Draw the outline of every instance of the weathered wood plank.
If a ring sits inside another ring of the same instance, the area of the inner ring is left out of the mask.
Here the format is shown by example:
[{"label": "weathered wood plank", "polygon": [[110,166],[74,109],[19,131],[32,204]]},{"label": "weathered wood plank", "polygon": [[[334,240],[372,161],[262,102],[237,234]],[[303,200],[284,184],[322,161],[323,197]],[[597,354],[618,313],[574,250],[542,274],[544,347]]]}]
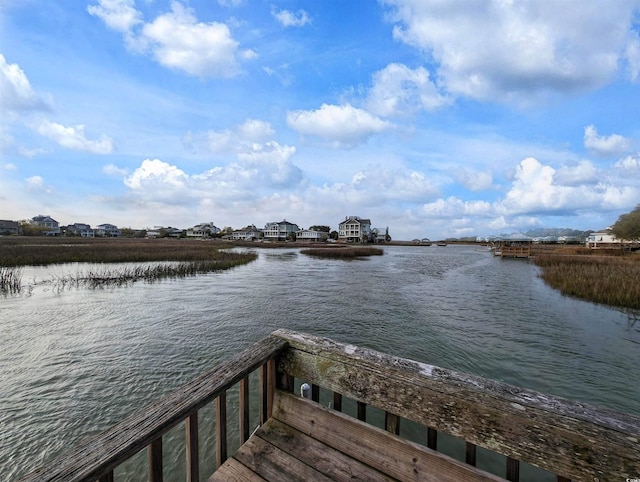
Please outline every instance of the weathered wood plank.
[{"label": "weathered wood plank", "polygon": [[312,438],[272,417],[264,426],[257,430],[255,436],[259,437],[282,450],[294,458],[301,461],[335,481],[342,482],[387,482],[396,480]]},{"label": "weathered wood plank", "polygon": [[53,481],[74,481],[98,479],[124,461],[146,447],[154,439],[184,420],[189,414],[212,401],[224,390],[232,386],[264,363],[276,353],[286,347],[287,341],[279,337],[271,336],[253,345],[241,353],[220,364],[214,369],[186,384],[171,394],[148,406],[99,435],[82,442],[68,452],[58,457],[27,475],[23,480],[36,482]]},{"label": "weathered wood plank", "polygon": [[148,460],[148,478],[149,482],[163,482],[163,460],[162,441],[162,437],[159,437],[149,445],[147,450]]},{"label": "weathered wood plank", "polygon": [[297,481],[302,482],[312,481],[316,482],[330,482],[331,479],[299,460],[289,456],[283,451],[259,437],[252,437],[235,453],[234,458],[255,472],[267,481],[280,482],[284,480],[293,482]]},{"label": "weathered wood plank", "polygon": [[227,450],[228,439],[227,436],[227,403],[226,390],[218,396],[216,400],[216,461],[217,467],[221,466],[228,457]]},{"label": "weathered wood plank", "polygon": [[240,444],[244,443],[249,438],[250,432],[250,402],[249,377],[244,377],[239,383],[239,428]]},{"label": "weathered wood plank", "polygon": [[455,460],[445,455],[402,439],[385,431],[357,420],[308,400],[278,391],[275,400],[274,417],[284,423],[317,440],[398,480],[434,482],[485,481],[497,482],[503,479]]},{"label": "weathered wood plank", "polygon": [[250,469],[233,458],[230,458],[215,472],[207,480],[207,482],[228,482],[232,481],[237,482],[264,482],[265,480]]},{"label": "weathered wood plank", "polygon": [[279,360],[279,368],[289,374],[435,429],[444,431],[477,445],[574,480],[620,479],[636,477],[640,472],[640,418],[468,375],[326,339],[279,330],[275,334],[287,340],[291,347]]},{"label": "weathered wood plank", "polygon": [[186,426],[185,432],[186,446],[186,458],[187,482],[199,482],[199,451],[198,428],[198,412],[196,411],[188,417],[185,424]]}]

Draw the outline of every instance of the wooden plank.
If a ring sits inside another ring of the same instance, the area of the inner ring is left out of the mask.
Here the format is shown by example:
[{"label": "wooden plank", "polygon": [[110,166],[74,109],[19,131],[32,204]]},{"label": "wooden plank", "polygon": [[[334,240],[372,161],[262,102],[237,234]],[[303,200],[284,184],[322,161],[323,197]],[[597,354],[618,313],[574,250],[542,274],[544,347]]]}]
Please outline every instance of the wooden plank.
[{"label": "wooden plank", "polygon": [[240,444],[244,443],[249,438],[250,432],[250,402],[249,381],[249,377],[246,377],[239,381],[239,428]]},{"label": "wooden plank", "polygon": [[340,412],[342,411],[342,394],[335,392],[333,392],[333,406],[332,408],[337,411]]},{"label": "wooden plank", "polygon": [[159,437],[150,444],[147,449],[148,463],[148,478],[149,482],[163,482],[163,468],[162,445],[162,437]]},{"label": "wooden plank", "polygon": [[427,428],[427,447],[434,450],[437,450],[437,430],[436,430],[432,428]]},{"label": "wooden plank", "polygon": [[124,461],[149,445],[151,441],[183,421],[189,414],[211,402],[224,390],[234,385],[241,379],[263,364],[276,353],[286,347],[287,343],[282,337],[269,336],[238,354],[221,363],[217,367],[186,384],[169,395],[146,407],[100,434],[81,442],[72,449],[25,476],[22,480],[31,482],[96,480]]},{"label": "wooden plank", "polygon": [[476,453],[477,455],[476,445],[472,444],[473,443],[466,442],[465,445],[465,462],[470,465],[472,466],[476,466]]},{"label": "wooden plank", "polygon": [[385,430],[396,435],[399,435],[400,427],[400,417],[385,411]]},{"label": "wooden plank", "polygon": [[262,482],[266,480],[264,479],[250,469],[233,458],[230,458],[208,478],[206,482],[227,482],[231,481],[238,482]]},{"label": "wooden plank", "polygon": [[619,479],[634,478],[640,473],[640,418],[473,376],[463,374],[425,364],[380,353],[364,348],[337,343],[331,340],[279,330],[276,334],[287,340],[291,347],[279,360],[279,368],[286,373],[432,428],[446,432],[474,444],[575,480]]},{"label": "wooden plank", "polygon": [[257,430],[255,435],[275,446],[292,457],[305,463],[335,481],[344,482],[388,482],[396,479],[389,477],[367,465],[344,454],[322,443],[283,423],[276,419],[272,418],[267,423]]},{"label": "wooden plank", "polygon": [[268,369],[266,363],[260,367],[259,374],[259,387],[260,409],[260,424],[266,423],[268,416]]},{"label": "wooden plank", "polygon": [[198,412],[195,412],[186,419],[186,432],[185,436],[186,442],[186,460],[187,482],[199,482],[199,452],[198,429]]},{"label": "wooden plank", "polygon": [[222,392],[216,400],[216,466],[220,467],[228,457],[227,452],[227,411],[226,392]]},{"label": "wooden plank", "polygon": [[511,482],[519,482],[520,466],[519,461],[510,457],[507,457],[506,464],[506,479]]},{"label": "wooden plank", "polygon": [[302,482],[312,481],[317,482],[329,482],[331,479],[299,460],[289,456],[283,451],[259,437],[252,437],[235,453],[234,458],[255,472],[266,480],[276,482],[289,481],[293,482],[297,481]]},{"label": "wooden plank", "polygon": [[503,479],[470,466],[444,455],[400,438],[387,432],[305,399],[278,391],[275,400],[274,418],[331,447],[378,470],[391,477],[406,481],[444,482],[475,481],[503,481]]}]

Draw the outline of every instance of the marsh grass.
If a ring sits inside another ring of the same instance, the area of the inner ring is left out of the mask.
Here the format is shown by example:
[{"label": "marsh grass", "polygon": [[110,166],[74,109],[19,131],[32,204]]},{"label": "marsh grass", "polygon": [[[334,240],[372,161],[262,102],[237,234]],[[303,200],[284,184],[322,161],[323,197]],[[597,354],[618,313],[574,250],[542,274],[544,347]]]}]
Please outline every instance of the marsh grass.
[{"label": "marsh grass", "polygon": [[636,310],[640,309],[640,254],[623,256],[587,256],[547,255],[537,256],[534,261],[541,269],[541,277],[545,282],[565,295],[573,296],[593,302]]},{"label": "marsh grass", "polygon": [[303,254],[315,257],[342,259],[348,259],[378,255],[383,255],[383,249],[371,247],[360,247],[356,248],[346,247],[340,247],[338,248],[314,248],[304,249],[300,251]]},{"label": "marsh grass", "polygon": [[20,293],[22,284],[22,269],[18,267],[0,267],[0,294],[4,295]]}]

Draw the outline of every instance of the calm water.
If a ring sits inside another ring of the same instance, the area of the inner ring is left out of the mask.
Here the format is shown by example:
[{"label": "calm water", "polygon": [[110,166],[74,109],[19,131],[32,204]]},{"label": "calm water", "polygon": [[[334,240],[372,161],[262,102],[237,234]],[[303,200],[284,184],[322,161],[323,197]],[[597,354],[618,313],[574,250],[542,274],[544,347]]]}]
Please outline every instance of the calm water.
[{"label": "calm water", "polygon": [[[276,329],[282,327],[330,337],[425,362],[640,415],[640,325],[618,310],[563,297],[543,284],[534,265],[521,260],[500,260],[472,246],[431,247],[385,247],[385,255],[360,261],[319,260],[300,255],[296,249],[259,250],[257,262],[223,273],[110,289],[68,289],[60,292],[49,285],[36,285],[30,294],[0,300],[0,480],[10,480],[28,471],[87,436],[100,431]],[[82,266],[24,269],[23,281],[37,281],[83,268]]]}]

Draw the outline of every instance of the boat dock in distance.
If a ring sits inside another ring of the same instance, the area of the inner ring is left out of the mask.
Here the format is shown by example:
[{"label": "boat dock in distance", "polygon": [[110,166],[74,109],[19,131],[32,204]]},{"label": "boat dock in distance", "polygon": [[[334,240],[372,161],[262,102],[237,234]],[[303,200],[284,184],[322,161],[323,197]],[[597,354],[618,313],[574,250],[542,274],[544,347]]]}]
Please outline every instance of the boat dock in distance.
[{"label": "boat dock in distance", "polygon": [[[203,475],[210,481],[390,481],[519,481],[521,466],[532,465],[558,481],[634,481],[640,474],[640,418],[438,367],[315,336],[280,329],[167,396],[27,475],[23,481],[113,481],[115,468],[142,450],[147,450],[148,481],[163,481],[163,436],[175,426],[184,425],[187,481],[200,481],[199,416],[214,416],[213,410],[199,410],[212,402],[215,406],[215,450],[216,470]],[[238,415],[239,450],[229,454],[228,405],[236,399],[233,409]],[[464,450],[457,459],[437,451],[441,432],[457,438]],[[496,474],[479,468],[489,451],[504,462]],[[311,399],[296,395],[303,384],[308,383]],[[252,434],[249,421],[259,419],[260,426]],[[250,414],[250,407],[259,405],[259,414]],[[251,395],[258,397],[257,404],[250,404]],[[238,390],[228,398],[229,390]]]}]

